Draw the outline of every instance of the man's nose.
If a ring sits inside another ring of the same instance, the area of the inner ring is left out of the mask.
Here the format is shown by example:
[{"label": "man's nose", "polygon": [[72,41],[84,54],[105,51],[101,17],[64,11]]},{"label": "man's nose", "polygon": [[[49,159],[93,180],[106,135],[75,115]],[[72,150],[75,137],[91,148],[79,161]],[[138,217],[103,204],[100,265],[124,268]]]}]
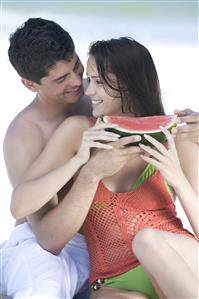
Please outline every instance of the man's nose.
[{"label": "man's nose", "polygon": [[70,79],[70,85],[73,86],[81,86],[82,84],[82,76],[80,74],[72,73]]}]

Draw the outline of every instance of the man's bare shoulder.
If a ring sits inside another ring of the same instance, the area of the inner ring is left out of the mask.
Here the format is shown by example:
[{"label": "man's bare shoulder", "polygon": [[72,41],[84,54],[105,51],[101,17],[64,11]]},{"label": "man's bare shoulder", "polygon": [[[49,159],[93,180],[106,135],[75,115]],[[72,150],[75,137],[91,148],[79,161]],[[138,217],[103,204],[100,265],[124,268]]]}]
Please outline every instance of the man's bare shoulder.
[{"label": "man's bare shoulder", "polygon": [[5,137],[5,141],[11,137],[15,139],[16,141],[19,137],[20,139],[26,136],[26,137],[30,134],[35,134],[38,136],[36,137],[42,136],[42,131],[38,125],[35,119],[35,114],[33,111],[32,103],[30,103],[30,104],[17,114],[8,127]]},{"label": "man's bare shoulder", "polygon": [[21,177],[25,172],[32,162],[36,159],[43,149],[46,143],[44,137],[43,139],[42,131],[38,125],[26,117],[28,116],[22,113],[15,117],[9,126],[6,133],[4,140],[3,146],[4,158],[8,173],[10,179],[12,184],[14,185],[19,182]]},{"label": "man's bare shoulder", "polygon": [[11,142],[15,143],[22,142],[22,144],[26,143],[30,140],[35,141],[35,139],[42,140],[42,131],[38,125],[30,119],[27,118],[26,115],[20,114],[19,113],[12,121],[8,127],[8,128],[5,135],[4,143]]}]

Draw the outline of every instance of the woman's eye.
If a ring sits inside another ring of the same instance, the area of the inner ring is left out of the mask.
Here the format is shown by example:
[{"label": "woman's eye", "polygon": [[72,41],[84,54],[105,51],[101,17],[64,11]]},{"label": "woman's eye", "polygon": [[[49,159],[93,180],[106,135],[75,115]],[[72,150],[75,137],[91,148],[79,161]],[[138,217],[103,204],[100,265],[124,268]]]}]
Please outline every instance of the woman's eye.
[{"label": "woman's eye", "polygon": [[102,85],[104,83],[102,81],[98,80],[95,82],[99,85]]}]

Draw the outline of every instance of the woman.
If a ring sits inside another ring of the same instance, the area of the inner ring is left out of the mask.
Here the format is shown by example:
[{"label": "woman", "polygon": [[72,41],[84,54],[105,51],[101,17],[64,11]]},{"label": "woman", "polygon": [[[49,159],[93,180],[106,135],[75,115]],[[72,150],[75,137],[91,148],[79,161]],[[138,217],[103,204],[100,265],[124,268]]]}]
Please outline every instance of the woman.
[{"label": "woman", "polygon": [[[176,216],[175,208],[172,202],[172,190],[176,193],[182,205],[196,235],[198,238],[197,215],[197,196],[195,190],[197,190],[197,167],[194,162],[198,149],[195,143],[187,142],[177,139],[175,144],[171,135],[164,130],[168,140],[168,150],[151,137],[146,135],[153,148],[141,145],[143,154],[128,161],[128,164],[112,177],[104,178],[100,183],[84,225],[84,230],[88,245],[91,264],[91,281],[95,289],[105,286],[140,291],[150,298],[155,298],[150,289],[134,288],[133,284],[137,276],[146,278],[145,268],[153,281],[160,296],[168,298],[197,298],[197,250],[198,242],[190,233],[183,229],[180,221]],[[89,84],[86,94],[90,96],[93,106],[93,116],[98,117],[105,115],[119,115],[146,116],[164,114],[160,94],[158,78],[152,58],[146,48],[135,41],[127,38],[122,38],[118,40],[102,41],[94,43],[90,48],[87,69]],[[179,163],[176,147],[179,151]],[[130,252],[130,243],[134,252]],[[142,265],[140,267],[138,259]]]},{"label": "woman", "polygon": [[[84,230],[89,249],[91,265],[91,284],[94,289],[100,289],[92,294],[93,298],[158,298],[158,294],[162,298],[195,298],[197,289],[196,278],[196,272],[194,266],[197,242],[192,234],[183,229],[181,222],[176,216],[172,193],[174,189],[180,200],[197,236],[196,198],[197,182],[195,157],[197,149],[194,144],[176,138],[176,145],[179,152],[179,161],[174,142],[169,133],[165,131],[168,141],[168,150],[152,138],[146,136],[154,148],[140,146],[139,150],[135,146],[135,155],[130,155],[127,162],[114,174],[104,177],[100,182],[86,219],[84,223]],[[147,49],[137,42],[128,38],[97,42],[91,45],[87,67],[89,85],[86,93],[91,99],[93,107],[93,117],[98,118],[104,115],[139,116],[162,115],[164,111],[161,100],[158,76],[151,56]],[[118,139],[114,136],[101,136],[95,132],[104,128],[101,124],[89,129],[88,119],[76,117],[67,119],[57,130],[51,140],[51,147],[57,150],[54,155],[58,159],[57,166],[63,165],[62,152],[66,153],[67,161],[77,153],[79,167],[86,163],[89,158],[90,147],[106,147],[99,145],[98,140],[112,141]],[[161,246],[168,247],[163,256],[155,253],[156,264],[152,264],[155,248],[159,247],[159,240],[163,241]],[[29,191],[31,180],[27,189],[25,185],[18,186],[16,194],[26,194],[25,199]],[[111,143],[112,149],[108,148],[115,153],[122,144],[122,139]],[[34,209],[45,203],[53,196],[47,195]],[[53,182],[60,182],[60,174],[55,171]],[[42,192],[48,189],[49,182],[47,177],[42,188]],[[150,249],[151,256],[146,257],[145,246],[146,242]],[[60,183],[54,183],[53,192],[61,188]],[[63,182],[66,182],[66,166]],[[159,270],[163,268],[167,270],[162,274]],[[155,292],[150,280],[152,280],[156,290]],[[182,249],[183,243],[187,250]],[[49,169],[54,169],[51,164]],[[179,187],[183,184],[183,190]],[[123,151],[127,150],[124,145]]]}]

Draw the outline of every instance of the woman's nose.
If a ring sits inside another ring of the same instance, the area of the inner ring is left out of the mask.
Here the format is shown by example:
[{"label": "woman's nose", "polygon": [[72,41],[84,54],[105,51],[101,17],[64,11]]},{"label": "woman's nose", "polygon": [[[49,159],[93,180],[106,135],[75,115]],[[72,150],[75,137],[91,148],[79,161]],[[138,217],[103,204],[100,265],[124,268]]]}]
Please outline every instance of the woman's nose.
[{"label": "woman's nose", "polygon": [[90,81],[85,91],[85,95],[90,96],[92,96],[95,92],[93,86],[91,82]]}]

